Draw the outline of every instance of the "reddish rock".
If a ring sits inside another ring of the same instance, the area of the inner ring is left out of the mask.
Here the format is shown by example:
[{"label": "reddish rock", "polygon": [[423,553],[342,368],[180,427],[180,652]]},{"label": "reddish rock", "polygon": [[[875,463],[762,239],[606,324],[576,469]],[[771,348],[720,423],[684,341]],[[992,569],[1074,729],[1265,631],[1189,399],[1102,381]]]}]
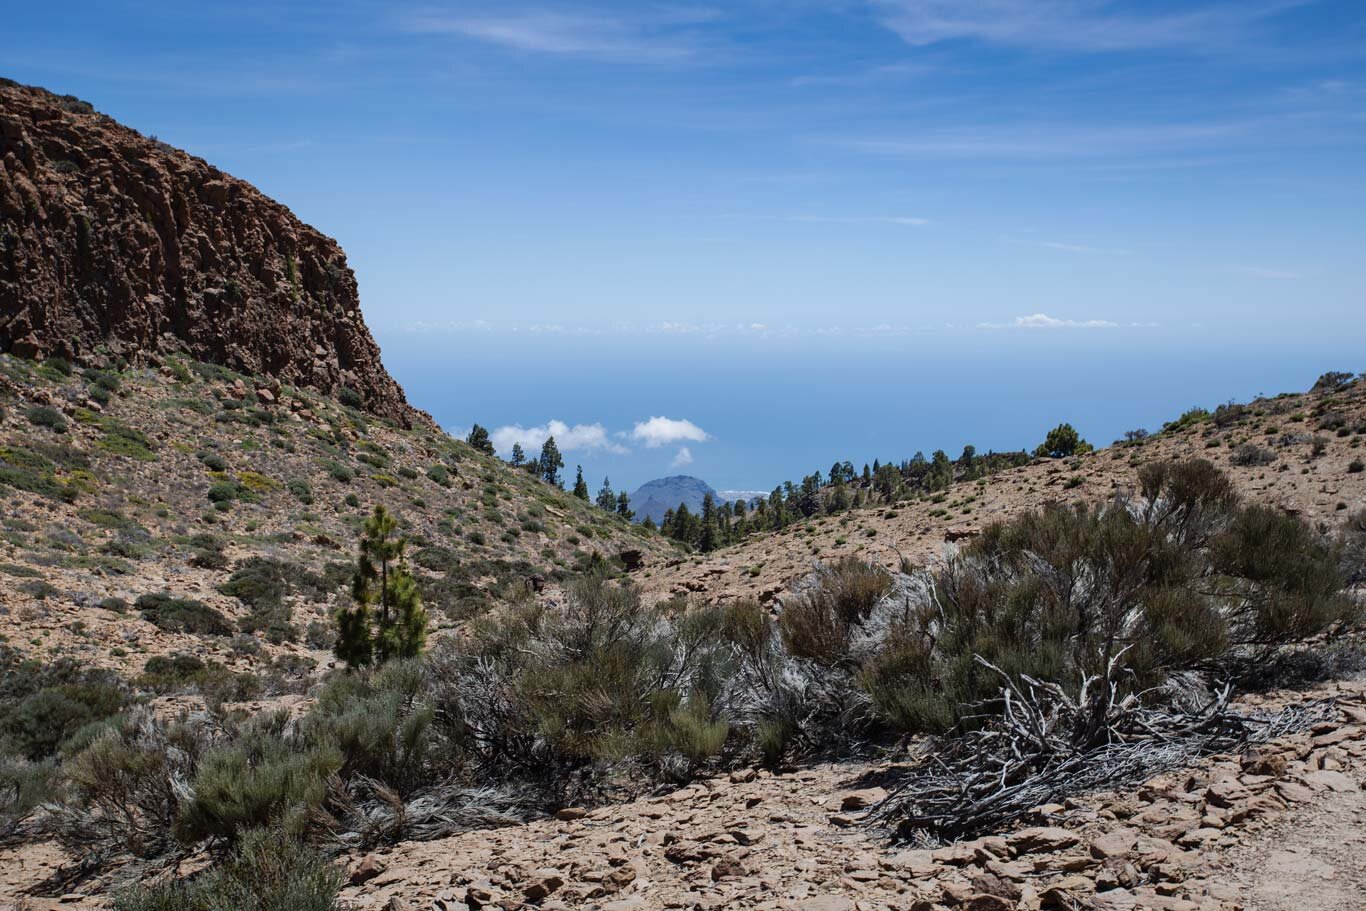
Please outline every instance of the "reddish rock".
[{"label": "reddish rock", "polygon": [[557,820],[566,821],[573,821],[583,818],[588,815],[587,809],[576,807],[567,807],[556,811],[554,815]]},{"label": "reddish rock", "polygon": [[1021,830],[1008,837],[1009,848],[1017,854],[1044,853],[1062,850],[1077,844],[1079,837],[1074,831],[1057,827],[1035,827]]},{"label": "reddish rock", "polygon": [[356,280],[336,242],[298,220],[286,207],[199,159],[121,125],[78,100],[30,87],[0,85],[0,301],[0,348],[25,357],[57,356],[93,362],[102,346],[108,354],[159,365],[159,354],[177,354],[336,395],[344,386],[358,393],[366,409],[402,424],[431,423],[430,417],[408,406],[402,390],[382,366],[379,350],[361,316]]},{"label": "reddish rock", "polygon": [[354,886],[359,886],[377,877],[385,871],[386,867],[385,863],[372,855],[366,855],[351,869],[349,877],[350,883]]}]

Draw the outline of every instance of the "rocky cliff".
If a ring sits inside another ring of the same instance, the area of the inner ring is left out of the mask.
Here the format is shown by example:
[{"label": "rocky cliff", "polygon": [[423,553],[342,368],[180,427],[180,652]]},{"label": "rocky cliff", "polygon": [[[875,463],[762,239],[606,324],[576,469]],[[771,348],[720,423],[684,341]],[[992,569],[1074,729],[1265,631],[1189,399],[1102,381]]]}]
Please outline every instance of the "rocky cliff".
[{"label": "rocky cliff", "polygon": [[366,409],[405,425],[431,420],[408,405],[402,390],[381,364],[379,349],[361,317],[356,280],[336,242],[297,219],[287,208],[204,161],[123,126],[79,100],[0,79],[0,349],[28,357],[57,355],[81,361],[121,355],[131,360],[173,352],[333,394],[347,387],[358,393]]}]

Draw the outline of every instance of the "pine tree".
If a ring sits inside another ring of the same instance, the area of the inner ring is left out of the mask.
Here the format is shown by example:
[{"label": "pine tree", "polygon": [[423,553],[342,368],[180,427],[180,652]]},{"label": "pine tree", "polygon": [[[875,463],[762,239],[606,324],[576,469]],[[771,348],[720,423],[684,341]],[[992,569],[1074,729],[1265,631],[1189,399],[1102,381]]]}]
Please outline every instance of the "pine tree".
[{"label": "pine tree", "polygon": [[376,507],[364,526],[352,583],[353,606],[340,608],[335,616],[339,636],[334,649],[337,658],[353,668],[382,663],[393,658],[415,657],[425,645],[428,618],[415,582],[404,557],[407,539],[397,535],[397,520],[381,505]]},{"label": "pine tree", "polygon": [[589,490],[583,475],[582,466],[576,466],[576,479],[572,494],[577,498],[586,501],[590,500]]},{"label": "pine tree", "polygon": [[560,473],[565,464],[553,436],[549,436],[544,442],[538,463],[541,478],[551,485],[562,487],[562,479]]},{"label": "pine tree", "polygon": [[616,514],[630,522],[634,517],[634,511],[630,509],[629,502],[629,496],[624,490],[618,494],[616,504]]},{"label": "pine tree", "polygon": [[605,476],[603,483],[596,497],[596,504],[604,510],[610,512],[614,510],[616,506],[616,496],[610,484],[610,480]]},{"label": "pine tree", "polygon": [[702,506],[698,548],[704,552],[709,552],[716,549],[719,545],[718,537],[717,512],[712,494],[709,492],[704,495]]},{"label": "pine tree", "polygon": [[489,455],[493,455],[495,451],[487,429],[476,423],[473,426],[466,440],[468,444],[478,451]]},{"label": "pine tree", "polygon": [[526,461],[525,452],[519,443],[514,443],[512,448],[510,464],[514,467],[521,467]]}]

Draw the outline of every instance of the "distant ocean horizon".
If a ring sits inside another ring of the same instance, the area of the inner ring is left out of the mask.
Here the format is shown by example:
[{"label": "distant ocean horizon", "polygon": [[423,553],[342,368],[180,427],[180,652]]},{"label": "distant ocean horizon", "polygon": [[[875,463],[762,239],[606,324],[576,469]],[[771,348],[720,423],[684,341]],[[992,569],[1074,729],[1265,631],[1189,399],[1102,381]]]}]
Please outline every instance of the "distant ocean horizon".
[{"label": "distant ocean horizon", "polygon": [[[1132,428],[1156,431],[1187,409],[1308,389],[1323,371],[1366,371],[1362,329],[1355,326],[1330,338],[1290,332],[1271,342],[1224,329],[1102,329],[951,332],[835,338],[812,336],[770,339],[713,335],[702,337],[414,332],[376,330],[386,364],[416,406],[429,411],[447,431],[463,435],[472,424],[538,426],[554,419],[572,425],[602,425],[608,445],[563,452],[570,481],[579,465],[594,492],[606,476],[616,490],[630,491],[646,481],[675,474],[695,475],[719,491],[757,493],[839,462],[897,461],[941,449],[955,458],[968,443],[981,452],[1033,448],[1053,425],[1069,421],[1096,446],[1108,445]],[[689,421],[706,431],[706,441],[651,448],[630,439],[634,424],[654,416]]]}]

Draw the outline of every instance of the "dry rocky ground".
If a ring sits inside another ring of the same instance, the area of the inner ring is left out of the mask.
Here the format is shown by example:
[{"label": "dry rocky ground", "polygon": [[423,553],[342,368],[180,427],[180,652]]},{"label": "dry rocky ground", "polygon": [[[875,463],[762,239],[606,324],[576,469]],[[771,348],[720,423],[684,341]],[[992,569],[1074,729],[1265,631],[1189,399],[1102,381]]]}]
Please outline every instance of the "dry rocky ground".
[{"label": "dry rocky ground", "polygon": [[1244,708],[1276,707],[1291,699],[1333,698],[1335,716],[1309,732],[1265,744],[1237,756],[1217,756],[1190,769],[1154,778],[1132,791],[1088,796],[1038,808],[1026,827],[933,850],[898,847],[861,818],[887,792],[871,784],[893,770],[890,763],[822,765],[781,774],[745,771],[632,803],[584,812],[569,807],[555,818],[516,828],[470,834],[354,859],[346,898],[362,909],[528,908],[625,910],[749,908],[776,911],[931,911],[942,908],[987,911],[1088,908],[1175,911],[1292,910],[1345,911],[1366,906],[1366,682],[1356,680],[1306,693],[1244,700]]},{"label": "dry rocky ground", "polygon": [[[1220,755],[1120,792],[1088,795],[1040,807],[1016,830],[936,848],[900,847],[864,819],[896,772],[895,757],[874,762],[827,764],[778,772],[746,770],[621,805],[592,809],[564,808],[555,817],[507,829],[476,832],[349,858],[345,906],[362,911],[460,911],[483,908],[505,911],[636,911],[746,908],[774,911],[1069,911],[1073,909],[1181,911],[1350,911],[1366,907],[1366,682],[1355,679],[1294,693],[1244,697],[1240,710],[1273,710],[1292,703],[1332,700],[1324,721],[1308,731],[1259,745],[1237,755]],[[68,863],[56,848],[32,845],[0,851],[0,901],[30,911],[103,908],[105,897],[78,891],[47,900],[18,897]]]}]

